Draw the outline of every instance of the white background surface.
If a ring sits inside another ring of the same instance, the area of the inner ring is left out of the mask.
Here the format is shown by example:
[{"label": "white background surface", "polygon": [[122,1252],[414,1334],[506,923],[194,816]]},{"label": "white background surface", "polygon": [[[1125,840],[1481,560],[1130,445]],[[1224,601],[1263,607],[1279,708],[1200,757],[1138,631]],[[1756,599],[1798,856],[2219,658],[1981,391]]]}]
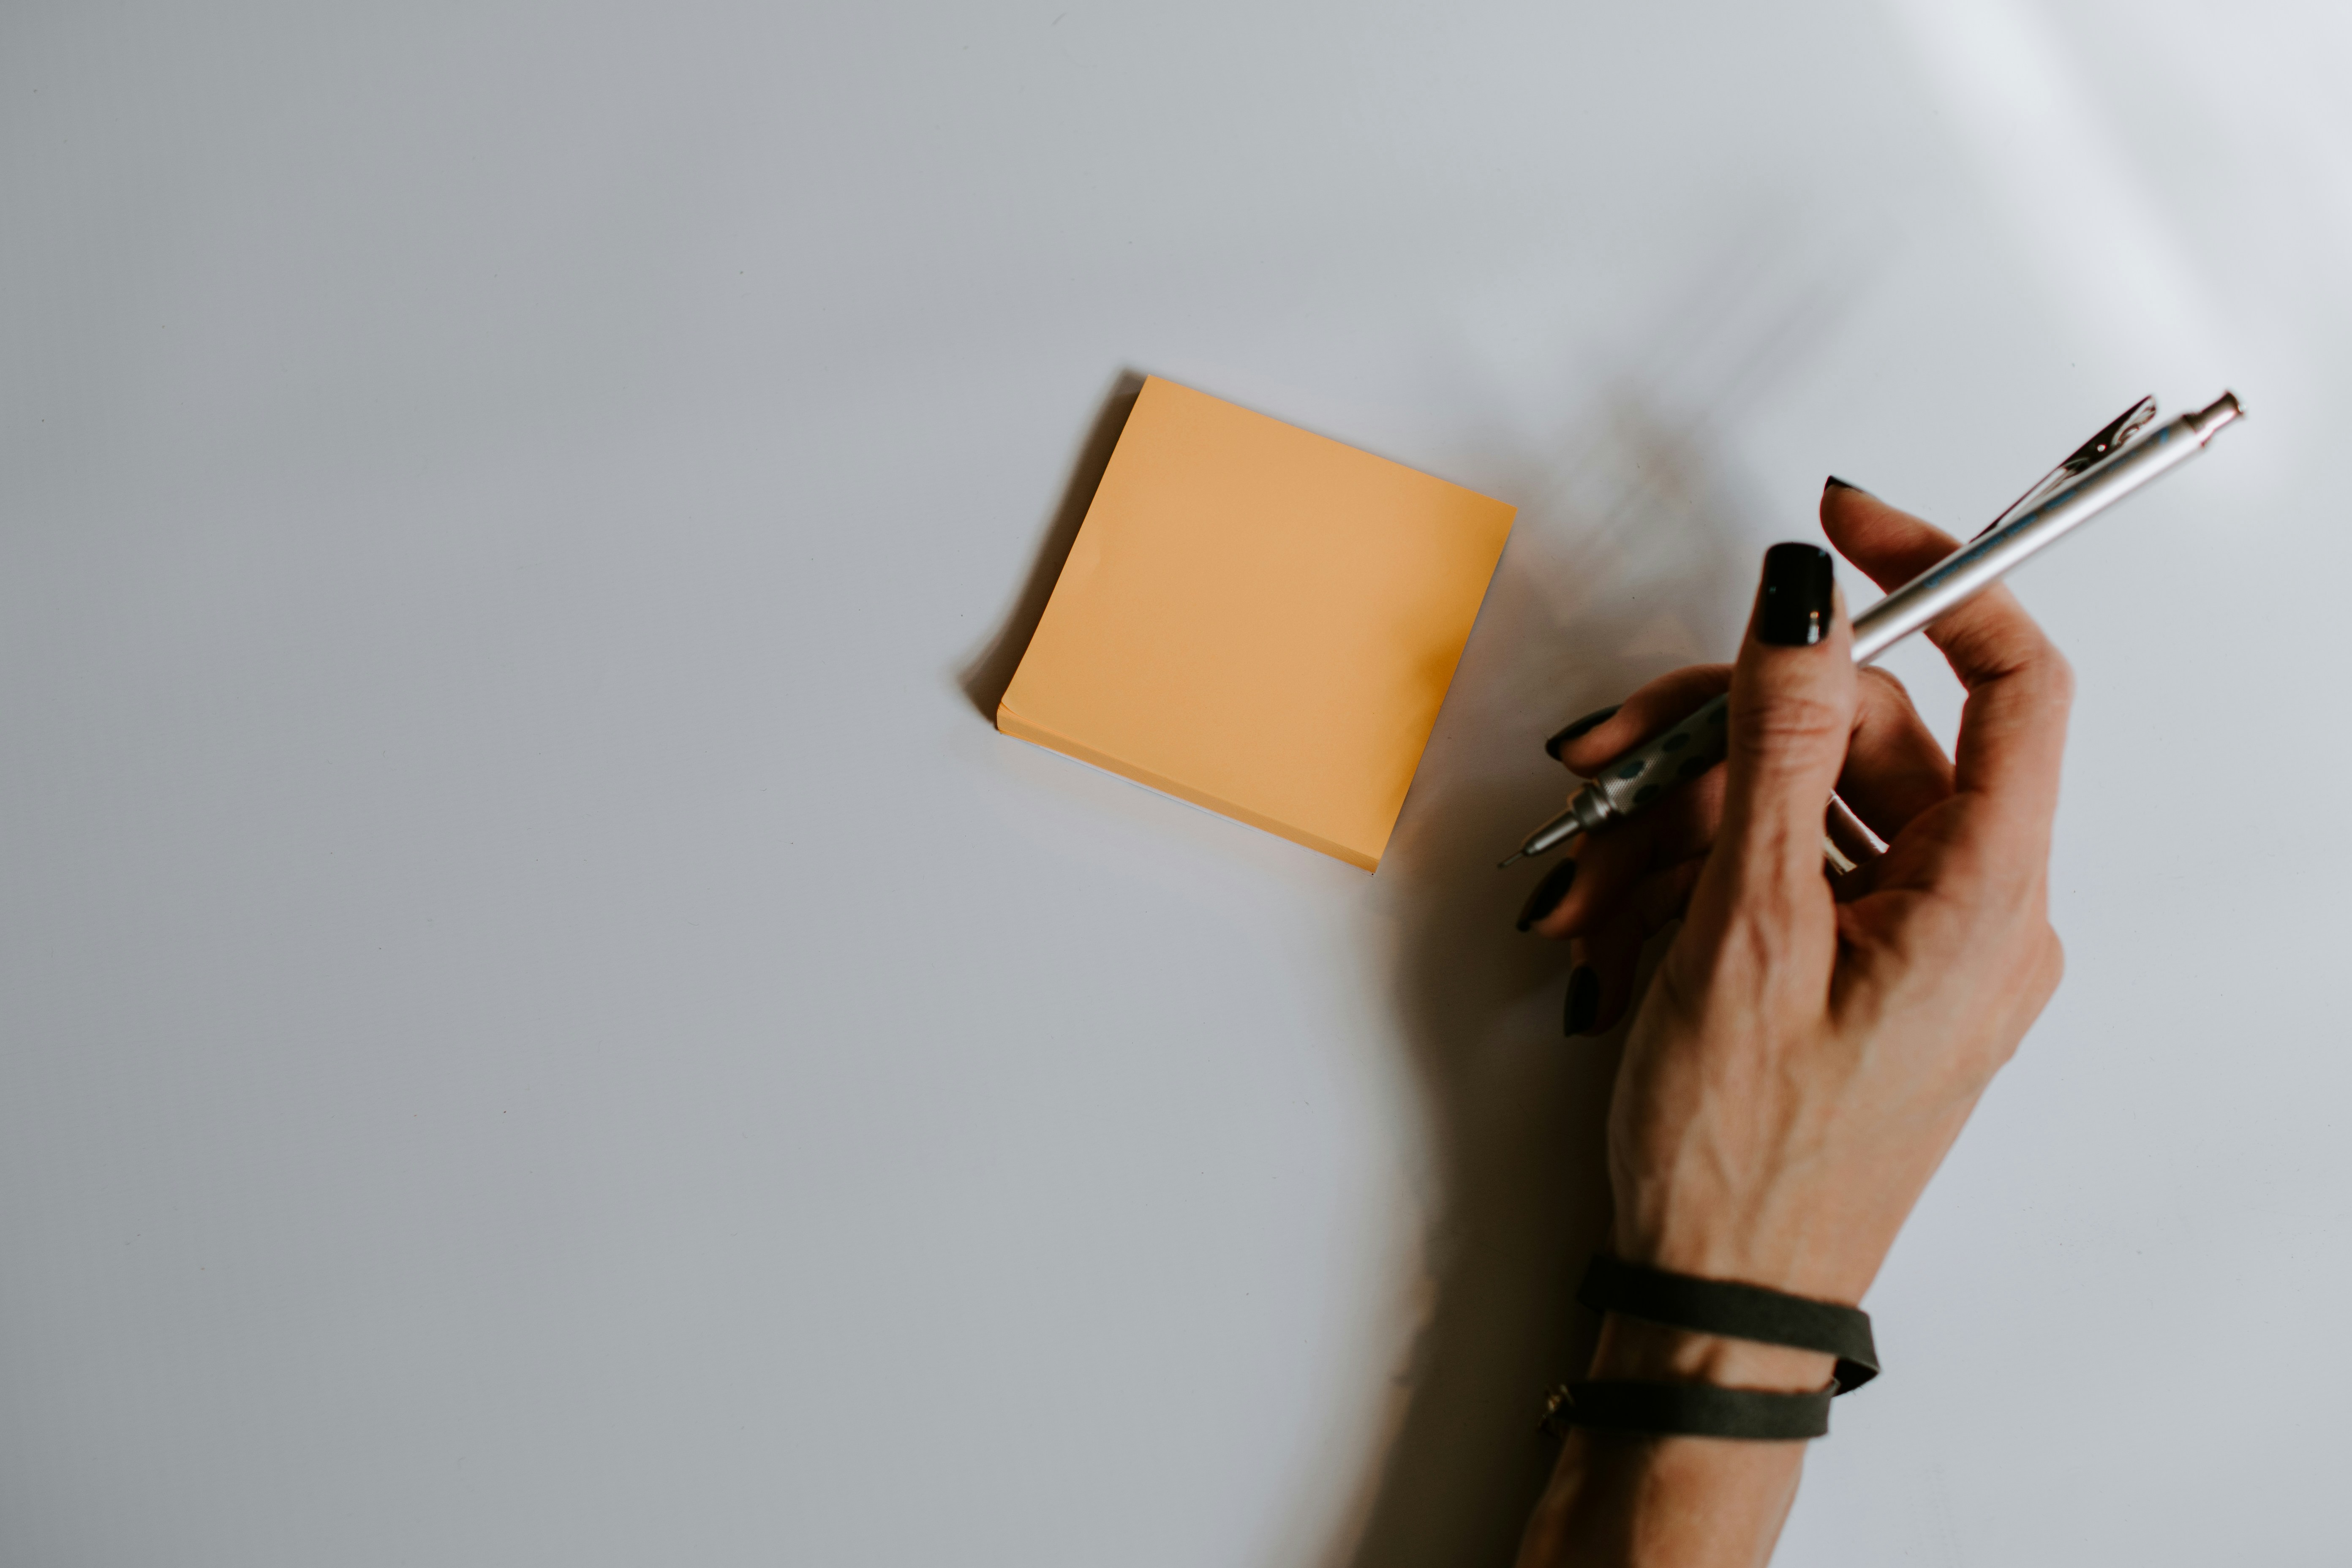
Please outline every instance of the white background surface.
[{"label": "white background surface", "polygon": [[[1804,536],[1826,471],[1966,529],[2142,392],[2181,409],[2233,386],[2252,412],[2214,451],[2023,576],[2082,686],[2054,881],[2069,980],[1932,1189],[1871,1300],[1890,1369],[1814,1450],[1783,1563],[2340,1563],[2352,1167],[2345,1045],[2344,427],[2352,415],[2352,21],[2328,4],[1135,5],[1038,4],[7,7],[0,47],[0,1562],[62,1564],[1500,1563],[1549,1453],[1528,1428],[1575,1336],[1568,1294],[1597,1222],[1597,1117],[1612,1047],[1559,1037],[1565,958],[1508,929],[1528,879],[1486,868],[1560,793],[1539,738],[1655,672],[1730,649],[1765,542]],[[1159,373],[1517,502],[1521,519],[1382,871],[1364,874],[993,734],[962,687],[1014,609],[1121,374]],[[1948,732],[1956,698],[1923,647],[1897,662]]]}]

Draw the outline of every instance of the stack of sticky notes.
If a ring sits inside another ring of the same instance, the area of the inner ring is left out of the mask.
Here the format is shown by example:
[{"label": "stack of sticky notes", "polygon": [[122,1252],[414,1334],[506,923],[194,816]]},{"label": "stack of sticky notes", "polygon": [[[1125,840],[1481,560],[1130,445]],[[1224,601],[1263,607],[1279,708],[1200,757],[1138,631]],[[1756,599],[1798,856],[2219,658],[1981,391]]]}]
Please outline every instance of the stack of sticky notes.
[{"label": "stack of sticky notes", "polygon": [[1032,641],[997,711],[998,728],[1370,870],[1379,863],[1512,523],[1514,507],[1154,376],[1144,383]]}]

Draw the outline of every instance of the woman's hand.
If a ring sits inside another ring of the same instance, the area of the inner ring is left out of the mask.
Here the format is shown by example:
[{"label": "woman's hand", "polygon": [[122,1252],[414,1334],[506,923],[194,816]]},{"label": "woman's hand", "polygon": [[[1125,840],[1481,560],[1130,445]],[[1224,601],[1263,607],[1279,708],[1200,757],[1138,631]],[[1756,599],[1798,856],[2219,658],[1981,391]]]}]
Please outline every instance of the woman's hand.
[{"label": "woman's hand", "polygon": [[[1643,818],[1583,844],[1573,886],[1535,929],[1575,942],[1601,1026],[1628,1004],[1633,962],[1646,932],[1680,912],[1684,921],[1630,1028],[1609,1121],[1616,1254],[1669,1270],[1856,1304],[1986,1086],[2054,991],[2063,963],[2046,913],[2047,859],[2072,681],[2064,661],[2007,591],[1997,587],[1943,617],[1928,631],[1969,691],[1956,759],[1948,762],[1893,679],[1854,668],[1842,610],[1818,644],[1775,647],[1753,622],[1736,667],[1683,671],[1654,683],[1561,751],[1572,770],[1591,773],[1730,684],[1728,763]],[[1675,1437],[1618,1445],[1613,1464],[1647,1466],[1638,1479],[1603,1486],[1596,1436],[1578,1431],[1529,1536],[1528,1561],[1615,1541],[1600,1561],[1761,1562],[1792,1494],[1801,1446]],[[1685,1378],[1789,1390],[1823,1385],[1829,1358],[1641,1326],[1614,1317],[1606,1322],[1593,1375]],[[1899,584],[1956,547],[1948,536],[1849,487],[1825,490],[1822,516],[1832,541],[1884,587]],[[1887,847],[1834,885],[1823,874],[1822,841],[1832,787]],[[1676,1476],[1704,1493],[1664,1513],[1624,1513]]]}]

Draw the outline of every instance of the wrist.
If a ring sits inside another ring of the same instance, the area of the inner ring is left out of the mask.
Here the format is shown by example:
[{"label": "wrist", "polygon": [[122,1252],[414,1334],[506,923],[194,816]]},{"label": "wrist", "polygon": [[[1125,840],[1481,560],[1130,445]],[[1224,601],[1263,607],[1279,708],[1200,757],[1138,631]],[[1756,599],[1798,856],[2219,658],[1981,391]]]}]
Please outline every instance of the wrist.
[{"label": "wrist", "polygon": [[1748,1284],[1840,1305],[1858,1305],[1879,1270],[1886,1247],[1874,1242],[1876,1228],[1862,1215],[1843,1212],[1813,1213],[1809,1223],[1788,1213],[1759,1212],[1763,1205],[1717,1202],[1702,1204],[1656,1203],[1617,1214],[1615,1253],[1626,1261],[1696,1278]]},{"label": "wrist", "polygon": [[1812,1393],[1828,1386],[1833,1375],[1836,1359],[1831,1354],[1668,1327],[1612,1311],[1605,1315],[1589,1373],[1593,1380],[1685,1383],[1773,1392]]}]

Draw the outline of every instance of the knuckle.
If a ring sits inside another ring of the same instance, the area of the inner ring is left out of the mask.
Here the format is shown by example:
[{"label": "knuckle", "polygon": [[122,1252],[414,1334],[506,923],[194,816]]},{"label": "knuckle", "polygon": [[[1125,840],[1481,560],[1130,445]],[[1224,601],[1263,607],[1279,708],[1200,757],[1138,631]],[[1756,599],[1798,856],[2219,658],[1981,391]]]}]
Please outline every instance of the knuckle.
[{"label": "knuckle", "polygon": [[1948,649],[1957,662],[1974,671],[1970,683],[2012,681],[2047,694],[2048,699],[2062,708],[2071,702],[2074,683],[2074,668],[2056,645],[2038,625],[2019,612],[2012,616],[1961,615],[1960,623],[1948,634]]},{"label": "knuckle", "polygon": [[1901,725],[1906,718],[1916,721],[1917,709],[1905,684],[1896,677],[1873,665],[1857,670],[1855,726],[1859,728],[1866,724]]},{"label": "knuckle", "polygon": [[1879,666],[1863,666],[1858,672],[1859,679],[1869,686],[1879,689],[1907,705],[1910,701],[1907,687],[1897,676]]},{"label": "knuckle", "polygon": [[2076,686],[2076,677],[2071,661],[2053,645],[2046,645],[2046,677],[2053,703],[2063,710],[2071,707]]},{"label": "knuckle", "polygon": [[1777,691],[1750,701],[1731,727],[1728,749],[1750,762],[1772,760],[1792,752],[1807,752],[1843,743],[1851,731],[1851,710],[1823,695],[1804,691]]},{"label": "knuckle", "polygon": [[2040,1015],[2056,991],[2064,969],[2063,943],[2045,922],[2032,942],[2032,952],[2025,958],[2026,981],[2013,1015],[1989,1039],[1985,1055],[1989,1074],[2006,1066],[2016,1058],[2034,1019]]},{"label": "knuckle", "polygon": [[2064,944],[2055,931],[2045,924],[2041,953],[2044,996],[2054,993],[2063,980],[2066,965]]}]

